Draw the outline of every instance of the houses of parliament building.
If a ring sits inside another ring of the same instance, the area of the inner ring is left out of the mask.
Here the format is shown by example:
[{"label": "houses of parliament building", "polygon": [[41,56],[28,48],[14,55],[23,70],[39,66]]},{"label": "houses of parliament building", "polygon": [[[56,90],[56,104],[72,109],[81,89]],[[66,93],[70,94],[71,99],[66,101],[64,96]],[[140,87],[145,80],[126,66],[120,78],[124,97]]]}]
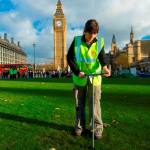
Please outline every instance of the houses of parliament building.
[{"label": "houses of parliament building", "polygon": [[136,70],[144,72],[150,72],[150,39],[144,40],[135,40],[134,38],[134,34],[133,29],[131,26],[130,38],[130,42],[126,44],[124,48],[123,49],[119,49],[117,45],[115,36],[114,34],[112,40],[111,45],[111,49],[109,53],[111,68],[113,73],[117,71],[117,70],[128,69],[133,67],[137,69]]},{"label": "houses of parliament building", "polygon": [[42,70],[42,68],[45,68],[47,70],[57,70],[57,71],[61,70],[65,70],[69,69],[67,67],[66,53],[67,49],[67,41],[66,37],[67,27],[66,18],[63,11],[63,7],[61,2],[62,1],[58,0],[56,5],[56,9],[53,15],[53,24],[54,40],[54,49],[52,49],[54,52],[53,61],[49,64],[42,64],[37,66],[38,70]]},{"label": "houses of parliament building", "polygon": [[66,43],[67,43],[66,38],[66,18],[63,12],[62,4],[60,0],[58,0],[56,7],[56,10],[53,16],[53,22],[54,38],[54,57],[53,68],[58,70],[61,69],[65,69],[67,68],[66,53],[66,48],[67,50]]}]

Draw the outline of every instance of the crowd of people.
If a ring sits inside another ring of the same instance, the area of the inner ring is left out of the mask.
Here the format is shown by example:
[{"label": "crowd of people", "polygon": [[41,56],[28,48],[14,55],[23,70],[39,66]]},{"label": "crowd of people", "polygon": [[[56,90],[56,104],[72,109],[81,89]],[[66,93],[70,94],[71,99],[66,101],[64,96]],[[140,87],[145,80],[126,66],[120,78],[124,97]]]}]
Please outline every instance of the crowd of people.
[{"label": "crowd of people", "polygon": [[66,71],[68,70],[62,71],[56,71],[58,70],[49,71],[51,70],[47,71],[37,71],[36,69],[35,73],[33,70],[29,70],[24,72],[20,72],[15,69],[13,70],[8,70],[0,73],[0,79],[9,79],[24,78],[56,78],[67,77],[71,77],[71,72]]}]

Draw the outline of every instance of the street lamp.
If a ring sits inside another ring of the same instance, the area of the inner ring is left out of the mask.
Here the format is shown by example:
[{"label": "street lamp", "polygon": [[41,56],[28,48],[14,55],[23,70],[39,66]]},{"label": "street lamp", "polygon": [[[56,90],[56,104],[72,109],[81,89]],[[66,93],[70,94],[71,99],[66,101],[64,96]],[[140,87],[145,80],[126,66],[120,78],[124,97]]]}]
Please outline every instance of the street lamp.
[{"label": "street lamp", "polygon": [[33,44],[34,56],[34,60],[33,73],[33,77],[35,77],[35,48],[36,44],[34,42]]}]

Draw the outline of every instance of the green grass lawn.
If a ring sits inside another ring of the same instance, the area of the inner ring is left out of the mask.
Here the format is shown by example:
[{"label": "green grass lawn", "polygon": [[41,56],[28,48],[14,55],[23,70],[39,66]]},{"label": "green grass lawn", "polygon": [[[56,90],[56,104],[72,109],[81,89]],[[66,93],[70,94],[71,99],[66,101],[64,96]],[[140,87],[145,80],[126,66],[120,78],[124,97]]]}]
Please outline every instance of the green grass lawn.
[{"label": "green grass lawn", "polygon": [[[33,80],[0,80],[0,150],[48,150],[53,147],[57,150],[90,150],[92,143],[91,137],[86,135],[79,137],[72,136],[72,130],[73,130],[75,114],[74,107],[74,100],[72,90],[73,84],[71,83],[71,79],[39,79]],[[103,139],[95,141],[96,150],[150,150],[150,78],[110,78],[103,80],[102,93],[102,97],[101,101],[103,121],[111,126],[104,129]]]}]

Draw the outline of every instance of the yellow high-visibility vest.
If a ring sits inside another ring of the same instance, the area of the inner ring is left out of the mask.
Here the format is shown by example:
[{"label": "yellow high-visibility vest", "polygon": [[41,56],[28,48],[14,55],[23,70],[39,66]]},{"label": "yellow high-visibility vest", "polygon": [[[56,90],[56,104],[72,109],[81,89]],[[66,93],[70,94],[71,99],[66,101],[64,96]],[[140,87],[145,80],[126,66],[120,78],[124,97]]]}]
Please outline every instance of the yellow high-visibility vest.
[{"label": "yellow high-visibility vest", "polygon": [[[100,37],[97,41],[93,43],[89,49],[88,48],[86,44],[81,40],[82,36],[76,36],[75,39],[75,45],[74,49],[75,53],[76,62],[79,67],[80,71],[83,72],[88,75],[89,74],[93,74],[102,72],[101,71],[101,65],[98,59],[98,54],[99,56],[100,51],[104,45],[104,38],[102,37]],[[73,83],[76,85],[81,86],[85,86],[87,83],[87,77],[81,78],[73,74]],[[101,85],[101,76],[95,76],[93,80],[94,87],[95,86]]]}]

